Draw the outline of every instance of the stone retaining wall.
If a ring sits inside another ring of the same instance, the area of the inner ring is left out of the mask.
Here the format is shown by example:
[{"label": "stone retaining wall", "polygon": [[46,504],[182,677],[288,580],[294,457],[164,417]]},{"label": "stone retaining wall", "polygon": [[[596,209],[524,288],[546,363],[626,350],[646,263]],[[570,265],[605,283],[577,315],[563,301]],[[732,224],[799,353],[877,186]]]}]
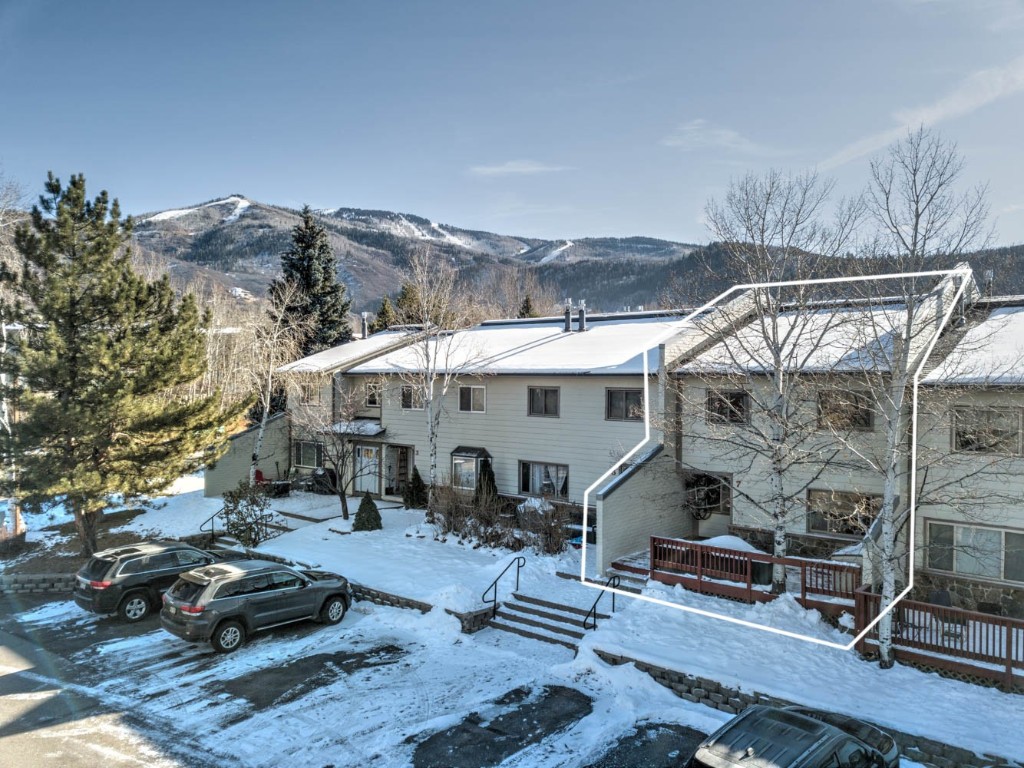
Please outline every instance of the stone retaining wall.
[{"label": "stone retaining wall", "polygon": [[58,593],[63,592],[70,593],[74,585],[74,575],[65,573],[55,574],[47,574],[16,574],[0,575],[0,593]]},{"label": "stone retaining wall", "polygon": [[[594,648],[597,656],[609,664],[617,665],[631,663],[681,698],[732,714],[738,713],[752,704],[767,704],[775,706],[786,706],[796,703],[757,692],[747,693],[721,684],[713,680],[690,675]],[[933,768],[989,768],[993,766],[1005,766],[1009,768],[1021,768],[1021,764],[997,755],[987,754],[980,756],[965,749],[895,730],[888,726],[879,726],[893,737],[906,757]]]}]

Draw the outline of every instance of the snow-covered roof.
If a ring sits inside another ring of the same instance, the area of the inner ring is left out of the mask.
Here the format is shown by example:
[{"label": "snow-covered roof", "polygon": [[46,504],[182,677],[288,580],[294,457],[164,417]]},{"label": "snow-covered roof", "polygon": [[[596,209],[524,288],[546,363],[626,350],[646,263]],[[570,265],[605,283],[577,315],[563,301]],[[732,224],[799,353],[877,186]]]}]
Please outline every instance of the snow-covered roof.
[{"label": "snow-covered roof", "polygon": [[278,369],[281,373],[323,373],[346,369],[351,366],[363,362],[376,355],[387,352],[408,342],[416,332],[407,329],[383,331],[364,338],[352,341],[306,357],[285,365]]},{"label": "snow-covered roof", "polygon": [[[904,304],[881,305],[829,308],[800,312],[786,312],[779,315],[776,336],[781,342],[783,359],[787,369],[808,372],[851,372],[869,370],[888,371],[895,336],[905,326],[908,313]],[[773,370],[772,356],[759,317],[754,317],[750,322],[690,359],[676,369],[677,374],[708,373],[764,373]]]},{"label": "snow-covered roof", "polygon": [[984,320],[970,328],[953,350],[924,380],[925,384],[940,385],[964,385],[1017,386],[1024,384],[1024,306],[1010,306],[993,309]]},{"label": "snow-covered roof", "polygon": [[331,430],[337,434],[345,434],[365,436],[374,436],[382,434],[386,428],[382,427],[379,419],[359,418],[349,421],[344,421],[333,424]]},{"label": "snow-covered roof", "polygon": [[[578,332],[576,316],[572,322],[573,332],[565,332],[563,318],[550,318],[513,321],[487,322],[472,328],[423,341],[432,345],[431,351],[442,370],[484,374],[582,374],[605,375],[641,374],[643,370],[642,350],[648,350],[649,372],[656,373],[658,365],[658,345],[690,327],[680,314],[624,313],[620,315],[601,315],[587,319],[587,331]],[[352,368],[352,374],[391,374],[417,370],[422,367],[422,343],[416,343],[394,351]]]}]

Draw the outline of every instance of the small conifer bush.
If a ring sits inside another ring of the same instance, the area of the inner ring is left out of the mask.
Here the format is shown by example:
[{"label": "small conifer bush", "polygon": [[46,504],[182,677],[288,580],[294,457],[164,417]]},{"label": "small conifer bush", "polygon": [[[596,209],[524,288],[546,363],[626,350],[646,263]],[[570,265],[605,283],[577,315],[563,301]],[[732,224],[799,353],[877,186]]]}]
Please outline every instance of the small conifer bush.
[{"label": "small conifer bush", "polygon": [[352,531],[369,531],[382,529],[382,520],[378,509],[374,501],[367,491],[363,497],[357,510],[353,524]]}]

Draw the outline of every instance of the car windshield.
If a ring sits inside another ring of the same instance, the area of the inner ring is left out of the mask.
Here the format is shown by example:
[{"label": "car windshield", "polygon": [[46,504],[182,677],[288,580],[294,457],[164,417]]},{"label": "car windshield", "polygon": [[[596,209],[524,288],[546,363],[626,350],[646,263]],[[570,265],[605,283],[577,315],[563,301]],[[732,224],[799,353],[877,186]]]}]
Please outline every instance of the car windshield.
[{"label": "car windshield", "polygon": [[82,570],[82,575],[91,580],[99,580],[106,574],[113,563],[113,561],[101,559],[93,556]]},{"label": "car windshield", "polygon": [[191,603],[201,594],[206,585],[193,582],[183,579],[178,579],[168,592],[169,595],[176,600],[187,603]]}]

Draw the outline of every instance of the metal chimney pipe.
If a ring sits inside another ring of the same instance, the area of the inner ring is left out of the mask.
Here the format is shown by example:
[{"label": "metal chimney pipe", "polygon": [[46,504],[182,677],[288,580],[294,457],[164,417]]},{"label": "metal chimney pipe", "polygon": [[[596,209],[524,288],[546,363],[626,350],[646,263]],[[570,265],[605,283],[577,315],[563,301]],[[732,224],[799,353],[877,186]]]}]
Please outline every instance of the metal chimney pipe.
[{"label": "metal chimney pipe", "polygon": [[578,312],[578,331],[583,332],[587,330],[586,323],[586,310],[585,301],[581,300]]},{"label": "metal chimney pipe", "polygon": [[571,306],[567,303],[565,307],[564,314],[564,323],[563,332],[568,333],[572,331],[571,324]]},{"label": "metal chimney pipe", "polygon": [[369,334],[368,331],[368,313],[364,311],[361,314],[361,334],[363,339],[367,338]]}]

